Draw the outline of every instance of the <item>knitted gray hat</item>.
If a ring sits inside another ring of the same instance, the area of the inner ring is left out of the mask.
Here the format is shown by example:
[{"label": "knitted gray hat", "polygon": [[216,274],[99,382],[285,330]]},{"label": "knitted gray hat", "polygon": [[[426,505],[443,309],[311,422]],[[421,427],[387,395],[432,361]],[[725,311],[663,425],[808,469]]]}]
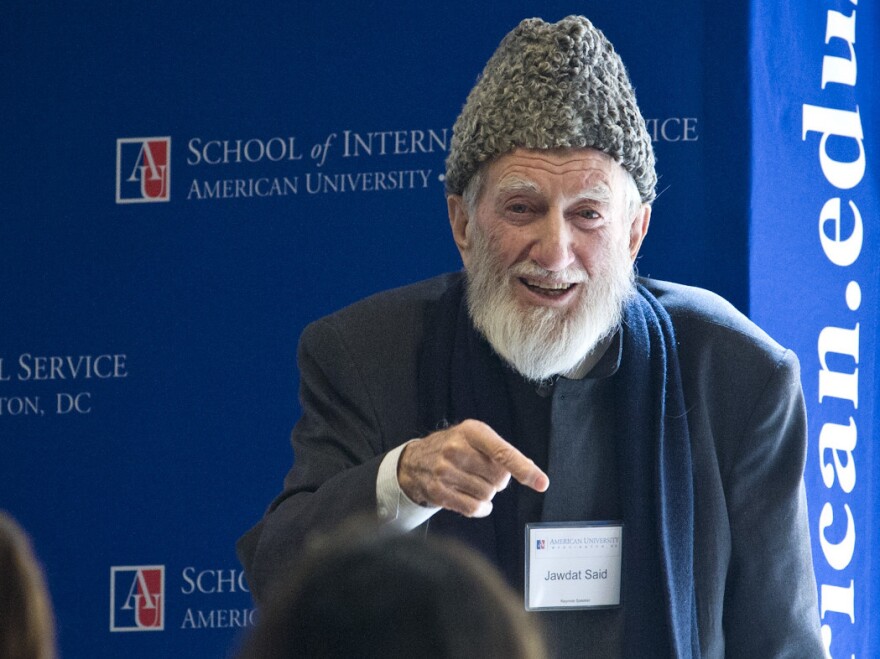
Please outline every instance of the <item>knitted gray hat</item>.
[{"label": "knitted gray hat", "polygon": [[542,149],[592,147],[609,154],[633,176],[643,202],[651,203],[655,197],[656,176],[652,143],[637,105],[634,91],[622,61],[604,35],[582,16],[570,16],[552,25],[537,18],[524,20],[502,40],[470,94],[454,126],[450,150],[446,163],[446,192],[460,195],[481,164],[516,148]]}]

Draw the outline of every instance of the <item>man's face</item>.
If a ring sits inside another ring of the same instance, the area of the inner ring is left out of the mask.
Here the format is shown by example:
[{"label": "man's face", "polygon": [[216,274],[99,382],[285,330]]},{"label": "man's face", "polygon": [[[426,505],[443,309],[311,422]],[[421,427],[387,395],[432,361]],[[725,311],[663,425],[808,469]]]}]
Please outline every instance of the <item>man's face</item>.
[{"label": "man's face", "polygon": [[483,332],[495,349],[525,376],[537,380],[574,369],[587,353],[617,325],[623,304],[632,291],[632,264],[647,229],[650,208],[633,202],[639,197],[631,178],[612,158],[592,148],[543,151],[518,149],[493,161],[485,171],[482,189],[471,210],[461,197],[449,197],[449,208],[453,232],[468,274],[468,303],[474,323]]}]

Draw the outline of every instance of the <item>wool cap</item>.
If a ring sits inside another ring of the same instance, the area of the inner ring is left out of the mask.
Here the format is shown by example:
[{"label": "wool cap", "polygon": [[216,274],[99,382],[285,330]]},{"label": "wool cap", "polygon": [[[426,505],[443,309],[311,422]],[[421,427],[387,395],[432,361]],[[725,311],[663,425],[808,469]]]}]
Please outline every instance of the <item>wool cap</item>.
[{"label": "wool cap", "polygon": [[446,161],[446,193],[460,195],[481,164],[515,149],[595,148],[610,155],[633,176],[643,202],[654,201],[656,184],[655,159],[651,139],[636,101],[634,90],[622,61],[607,38],[583,16],[570,16],[554,24],[535,18],[524,20],[505,37],[486,65],[454,125],[450,151]]}]

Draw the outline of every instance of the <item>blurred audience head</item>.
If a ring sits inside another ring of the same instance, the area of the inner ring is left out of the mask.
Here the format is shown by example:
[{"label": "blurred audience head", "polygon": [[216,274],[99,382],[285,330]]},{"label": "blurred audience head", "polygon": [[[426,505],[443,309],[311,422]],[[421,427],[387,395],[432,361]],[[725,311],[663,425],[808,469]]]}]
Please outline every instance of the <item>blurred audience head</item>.
[{"label": "blurred audience head", "polygon": [[522,604],[489,562],[459,542],[415,534],[401,535],[382,532],[360,521],[314,539],[291,575],[290,587],[277,590],[277,597],[261,609],[259,621],[245,644],[241,658],[277,659],[290,657],[333,658],[369,658],[422,657],[430,659],[469,657],[536,659],[547,655],[535,620],[527,615]]},{"label": "blurred audience head", "polygon": [[50,659],[56,656],[52,608],[41,569],[33,552],[30,541],[20,526],[5,511],[0,510],[0,656],[4,659]]}]

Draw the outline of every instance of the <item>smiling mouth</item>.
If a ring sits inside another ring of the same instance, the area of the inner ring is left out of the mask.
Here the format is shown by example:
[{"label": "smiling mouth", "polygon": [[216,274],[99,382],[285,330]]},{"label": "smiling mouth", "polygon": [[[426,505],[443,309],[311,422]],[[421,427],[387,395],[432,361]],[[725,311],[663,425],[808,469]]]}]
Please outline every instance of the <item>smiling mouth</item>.
[{"label": "smiling mouth", "polygon": [[540,282],[520,277],[519,281],[531,291],[543,296],[550,297],[560,297],[564,295],[575,287],[578,283],[564,282]]}]

